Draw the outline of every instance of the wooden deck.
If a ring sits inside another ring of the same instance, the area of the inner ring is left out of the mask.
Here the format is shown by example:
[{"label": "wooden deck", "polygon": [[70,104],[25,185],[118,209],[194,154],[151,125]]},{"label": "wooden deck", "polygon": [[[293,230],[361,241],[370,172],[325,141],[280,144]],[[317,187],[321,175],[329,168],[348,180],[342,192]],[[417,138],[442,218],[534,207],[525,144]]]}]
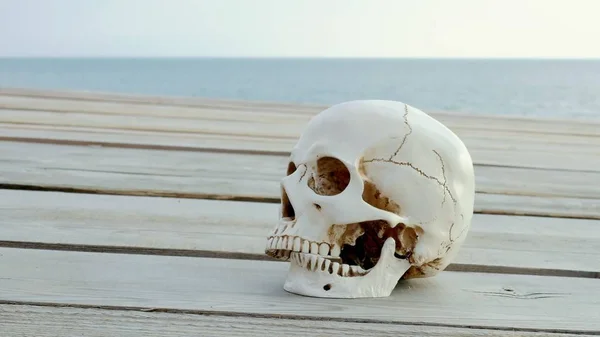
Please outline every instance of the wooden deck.
[{"label": "wooden deck", "polygon": [[286,171],[287,155],[309,118],[324,106],[261,103],[187,98],[164,98],[123,95],[0,89],[0,336],[298,336],[354,334],[358,336],[538,336],[600,335],[600,119],[596,122],[430,113],[463,138],[474,160],[477,188],[473,226],[455,263],[435,278],[401,282],[390,298],[345,300],[308,298],[287,293],[282,288],[288,264],[272,260],[263,253],[265,238],[276,222],[279,197],[278,181]]}]

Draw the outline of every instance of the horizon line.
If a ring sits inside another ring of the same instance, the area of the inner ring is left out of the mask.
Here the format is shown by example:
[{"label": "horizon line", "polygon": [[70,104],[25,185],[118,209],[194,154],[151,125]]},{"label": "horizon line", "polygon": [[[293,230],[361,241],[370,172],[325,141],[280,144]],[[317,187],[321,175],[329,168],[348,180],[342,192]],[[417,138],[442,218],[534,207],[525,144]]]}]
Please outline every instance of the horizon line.
[{"label": "horizon line", "polygon": [[75,55],[71,56],[0,56],[0,59],[312,59],[343,59],[366,60],[438,60],[600,60],[600,57],[566,57],[544,56],[467,56],[462,57],[456,56],[242,56],[148,56],[136,56],[130,55],[116,56],[112,55],[106,56],[98,56],[84,55],[80,56]]}]

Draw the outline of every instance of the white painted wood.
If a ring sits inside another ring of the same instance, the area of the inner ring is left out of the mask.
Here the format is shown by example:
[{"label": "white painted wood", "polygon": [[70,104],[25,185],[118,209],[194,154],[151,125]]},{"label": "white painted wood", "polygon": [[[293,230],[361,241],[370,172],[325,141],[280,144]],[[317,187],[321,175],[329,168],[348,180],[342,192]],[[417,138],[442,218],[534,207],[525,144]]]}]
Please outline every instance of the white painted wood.
[{"label": "white painted wood", "polygon": [[[62,146],[51,144],[0,142],[0,184],[13,184],[60,188],[73,188],[112,193],[139,195],[168,195],[200,197],[247,198],[278,200],[280,194],[279,181],[284,173],[288,157],[266,155],[109,148],[90,146]],[[478,166],[475,171],[477,186],[476,209],[507,213],[595,217],[600,216],[600,190],[591,182],[600,181],[600,172],[560,172]]]},{"label": "white painted wood", "polygon": [[116,116],[96,114],[76,113],[28,111],[8,110],[0,110],[0,122],[5,123],[79,127],[106,128],[127,131],[148,131],[155,132],[160,131],[178,133],[196,133],[247,136],[272,137],[279,138],[283,137],[288,138],[292,135],[300,133],[305,124],[298,123],[282,123],[275,119],[253,120],[249,118],[237,120],[216,119],[212,120],[201,120],[190,118],[170,118],[142,115],[134,115]]},{"label": "white painted wood", "polygon": [[198,107],[212,107],[237,109],[246,110],[250,104],[254,108],[280,112],[289,110],[306,113],[313,113],[328,106],[319,104],[275,102],[252,100],[253,101],[223,98],[196,97],[186,96],[162,96],[144,95],[129,93],[103,92],[95,91],[71,90],[57,90],[25,88],[0,88],[0,95],[12,97],[26,97],[32,99],[46,98],[53,99],[62,99],[101,102],[132,103],[173,106]]},{"label": "white painted wood", "polygon": [[[124,130],[89,127],[20,124],[12,124],[0,123],[0,140],[17,140],[42,142],[48,140],[85,143],[94,142],[105,145],[127,147],[137,146],[148,147],[173,147],[192,150],[213,149],[241,151],[256,151],[280,154],[288,154],[297,139],[225,134],[184,133],[156,131]],[[549,143],[542,139],[536,144],[519,140],[507,141],[501,139],[490,141],[464,139],[467,143],[471,142],[470,150],[474,163],[482,165],[489,165],[581,171],[600,171],[600,155],[596,155],[593,151],[600,151],[600,145],[595,147],[590,146],[593,150],[584,150],[583,146],[578,145],[553,147],[553,156],[547,153]]]},{"label": "white painted wood", "polygon": [[0,298],[4,301],[55,303],[102,306],[128,306],[253,314],[285,315],[403,323],[448,324],[463,327],[472,326],[551,330],[556,329],[600,333],[600,312],[598,308],[600,284],[596,279],[448,272],[444,272],[434,278],[405,281],[398,286],[389,298],[344,300],[332,299],[317,299],[289,294],[282,289],[287,270],[285,263],[261,261],[92,253],[29,250],[4,248],[0,250]]},{"label": "white painted wood", "polygon": [[[82,112],[77,110],[65,112],[61,111],[20,110],[0,109],[0,122],[17,124],[101,128],[124,130],[205,133],[210,134],[242,135],[260,137],[270,137],[296,140],[309,122],[310,116],[303,116],[281,113],[263,113],[248,111],[209,109],[192,109],[187,113],[178,114],[170,108],[158,106],[139,107],[126,105],[120,108],[125,112],[132,111],[136,113],[106,113],[102,111]],[[459,119],[448,126],[463,140],[469,148],[517,150],[524,149],[546,149],[550,143],[559,152],[574,151],[580,153],[599,153],[600,136],[582,136],[567,134],[546,134],[542,128],[538,131],[504,130],[491,130],[469,127],[469,119]],[[157,113],[150,108],[159,108],[165,110]],[[77,105],[77,100],[70,103]]]},{"label": "white painted wood", "polygon": [[[240,253],[264,255],[265,237],[277,223],[278,204],[229,201],[75,194],[66,193],[0,190],[0,214],[0,240],[73,245],[118,246],[124,247],[199,250],[226,253]],[[535,274],[539,269],[554,270],[558,273],[565,272],[600,272],[600,220],[590,220],[475,214],[472,228],[459,254],[453,264],[469,266],[480,265],[499,271],[504,267],[529,269]]]},{"label": "white painted wood", "polygon": [[[7,140],[45,142],[69,142],[85,144],[94,142],[103,145],[119,147],[155,147],[178,148],[186,150],[225,150],[241,152],[248,151],[258,151],[277,154],[287,155],[294,144],[295,140],[291,139],[279,139],[264,137],[241,136],[197,133],[176,133],[156,131],[144,131],[130,130],[126,131],[113,129],[59,126],[7,124],[0,123],[0,140]],[[551,167],[555,166],[550,162]]]},{"label": "white painted wood", "polygon": [[[219,194],[218,186],[211,188],[207,181],[213,181],[218,184],[230,182],[231,190],[222,194],[252,195],[259,197],[275,198],[279,196],[279,181],[285,173],[288,161],[287,156],[179,151],[149,150],[110,148],[10,142],[0,142],[0,149],[4,163],[0,168],[8,176],[12,169],[18,175],[22,173],[22,169],[28,168],[27,176],[31,176],[37,171],[52,172],[57,175],[61,172],[84,171],[90,174],[94,173],[116,178],[120,175],[137,175],[169,177],[189,186],[199,193]],[[506,194],[563,197],[600,198],[600,189],[590,182],[600,181],[600,172],[560,172],[549,170],[536,170],[519,168],[476,166],[475,171],[478,192]],[[155,158],[163,158],[159,162]]]},{"label": "white painted wood", "polygon": [[[328,105],[246,101],[219,99],[176,97],[161,97],[99,93],[58,92],[38,91],[29,90],[20,94],[14,90],[6,89],[0,97],[0,107],[45,110],[70,111],[82,111],[81,107],[86,106],[88,112],[95,111],[107,112],[118,103],[131,105],[136,104],[156,105],[189,106],[200,108],[204,107],[222,109],[234,109],[246,111],[283,111],[287,114],[302,114],[313,115],[326,108]],[[514,130],[566,134],[600,135],[600,120],[580,120],[552,118],[535,118],[520,116],[492,115],[475,115],[453,112],[447,112],[427,111],[451,127],[454,127],[454,121],[459,121],[460,125],[467,126],[482,130]],[[83,104],[74,105],[73,100]]]},{"label": "white painted wood", "polygon": [[[369,337],[404,336],[458,337],[537,337],[548,336],[548,333],[520,331],[479,329],[416,325],[380,323],[365,323],[312,319],[292,319],[276,317],[232,316],[188,314],[179,313],[149,312],[130,310],[107,310],[91,308],[54,307],[16,305],[0,305],[0,322],[2,322],[2,331],[5,336],[42,337],[70,336],[87,337],[104,337],[108,336],[131,337],[149,337],[220,336],[228,337],[245,336],[261,337],[272,336],[304,337],[309,336],[338,336],[350,334]],[[573,334],[552,333],[552,337],[569,337]],[[577,335],[585,337],[590,335]]]},{"label": "white painted wood", "polygon": [[7,96],[0,95],[0,109],[12,110],[23,110],[70,113],[77,113],[107,115],[112,117],[125,116],[137,116],[196,119],[201,120],[234,120],[239,117],[244,121],[251,121],[255,119],[268,123],[271,118],[283,122],[287,118],[294,122],[307,122],[311,115],[304,113],[296,113],[292,110],[284,111],[258,109],[250,104],[245,110],[233,109],[226,106],[218,107],[205,106],[201,107],[171,106],[137,103],[124,103],[105,101],[71,100],[50,99]]}]

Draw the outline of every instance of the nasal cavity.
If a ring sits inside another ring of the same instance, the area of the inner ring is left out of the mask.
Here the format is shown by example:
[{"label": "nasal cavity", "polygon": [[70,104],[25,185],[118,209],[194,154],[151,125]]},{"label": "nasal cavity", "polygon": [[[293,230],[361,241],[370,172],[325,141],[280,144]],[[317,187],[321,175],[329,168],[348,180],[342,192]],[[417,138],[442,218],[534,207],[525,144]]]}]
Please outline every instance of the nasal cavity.
[{"label": "nasal cavity", "polygon": [[337,158],[329,157],[323,157],[317,160],[316,167],[313,171],[313,175],[308,179],[308,185],[316,194],[330,196],[337,195],[345,190],[349,184],[351,175],[345,164]]},{"label": "nasal cavity", "polygon": [[287,171],[286,174],[288,176],[292,174],[296,171],[297,168],[296,165],[292,162],[291,161],[288,165]]},{"label": "nasal cavity", "polygon": [[282,218],[286,219],[287,220],[294,220],[295,218],[295,211],[284,188],[282,186],[281,191],[281,200]]}]

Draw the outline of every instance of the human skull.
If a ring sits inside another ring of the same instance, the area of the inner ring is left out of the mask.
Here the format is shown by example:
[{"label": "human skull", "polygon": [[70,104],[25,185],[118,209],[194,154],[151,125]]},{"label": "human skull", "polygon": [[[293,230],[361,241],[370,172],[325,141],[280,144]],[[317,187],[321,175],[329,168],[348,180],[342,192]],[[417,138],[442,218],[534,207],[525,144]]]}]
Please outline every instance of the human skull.
[{"label": "human skull", "polygon": [[456,254],[470,227],[474,202],[474,173],[471,157],[463,142],[449,129],[426,113],[401,102],[380,100],[357,100],[334,105],[311,119],[292,151],[286,176],[281,181],[281,211],[278,223],[268,237],[265,254],[291,263],[284,289],[289,292],[307,296],[345,298],[389,296],[400,279],[434,276],[448,265]]}]

